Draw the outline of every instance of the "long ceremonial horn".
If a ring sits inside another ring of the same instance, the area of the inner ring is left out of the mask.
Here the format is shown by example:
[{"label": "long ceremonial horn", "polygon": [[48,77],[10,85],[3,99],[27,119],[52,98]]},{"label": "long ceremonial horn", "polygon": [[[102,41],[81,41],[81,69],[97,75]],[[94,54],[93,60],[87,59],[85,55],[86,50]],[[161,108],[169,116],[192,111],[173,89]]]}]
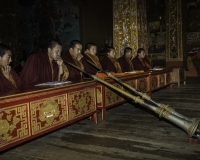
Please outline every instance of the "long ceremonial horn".
[{"label": "long ceremonial horn", "polygon": [[168,105],[162,104],[157,102],[152,99],[151,98],[151,97],[144,93],[138,91],[134,88],[128,84],[124,82],[120,79],[114,76],[109,72],[107,72],[100,68],[95,65],[95,64],[88,60],[84,59],[85,60],[91,65],[107,75],[109,77],[113,79],[117,82],[131,91],[135,93],[140,96],[141,96],[141,98],[146,100],[161,108],[166,110],[167,111],[168,111],[177,116],[184,119],[191,121],[191,119],[177,112]]},{"label": "long ceremonial horn", "polygon": [[138,96],[137,97],[121,89],[120,89],[113,85],[101,79],[95,75],[92,75],[84,71],[78,67],[71,63],[63,60],[63,62],[64,62],[80,71],[96,80],[110,88],[111,88],[116,91],[131,99],[136,103],[138,103],[143,106],[153,111],[158,114],[160,118],[164,118],[175,124],[187,132],[187,133],[190,137],[194,137],[200,139],[200,128],[198,128],[200,120],[200,119],[195,118],[191,120],[193,121],[188,121],[177,116],[171,113],[171,111],[167,110],[164,109],[145,102],[145,101]]}]

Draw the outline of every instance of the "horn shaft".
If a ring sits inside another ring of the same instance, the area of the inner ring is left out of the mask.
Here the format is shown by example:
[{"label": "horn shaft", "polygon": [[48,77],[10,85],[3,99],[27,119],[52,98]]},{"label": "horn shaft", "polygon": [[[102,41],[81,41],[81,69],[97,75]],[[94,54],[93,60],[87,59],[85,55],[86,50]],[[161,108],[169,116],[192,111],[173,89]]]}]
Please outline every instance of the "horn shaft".
[{"label": "horn shaft", "polygon": [[[79,68],[73,64],[72,64],[68,62],[64,61],[66,63],[72,66],[82,72],[86,74],[99,82],[112,89],[132,100],[136,103],[138,103],[143,106],[153,111],[158,114],[160,118],[164,118],[175,124],[181,128],[188,133],[188,134],[191,138],[192,136],[197,134],[199,139],[199,128],[198,128],[200,120],[198,119],[192,119],[192,121],[188,121],[177,116],[173,114],[172,113],[170,110],[166,110],[163,106],[163,108],[155,106],[152,104],[147,103],[142,99],[138,96],[135,96],[121,89],[120,89],[113,85],[107,82],[102,79],[101,79],[95,75],[91,75],[88,73]],[[198,131],[198,135],[197,133]]]},{"label": "horn shaft", "polygon": [[92,75],[92,79],[93,78],[98,81],[109,87],[122,94],[134,101],[136,103],[138,103],[143,106],[153,111],[158,114],[160,118],[164,118],[175,124],[187,132],[190,137],[192,137],[195,133],[199,124],[200,120],[198,119],[192,119],[192,121],[188,121],[184,119],[173,114],[172,115],[172,111],[168,110],[165,110],[165,108],[161,108],[150,104],[145,102],[144,100],[137,96],[135,96],[125,91],[120,89],[113,85],[101,79],[96,76]]},{"label": "horn shaft", "polygon": [[161,108],[162,108],[179,117],[185,119],[189,121],[191,121],[191,118],[188,118],[188,117],[181,114],[177,112],[173,109],[168,106],[170,105],[161,104],[153,100],[151,97],[144,93],[138,91],[134,88],[128,84],[124,82],[120,79],[114,76],[109,72],[107,72],[100,68],[90,61],[85,59],[83,60],[85,60],[91,65],[104,73],[109,77],[113,79],[117,82],[131,91],[135,93],[140,96],[141,96],[141,98],[146,100]]}]

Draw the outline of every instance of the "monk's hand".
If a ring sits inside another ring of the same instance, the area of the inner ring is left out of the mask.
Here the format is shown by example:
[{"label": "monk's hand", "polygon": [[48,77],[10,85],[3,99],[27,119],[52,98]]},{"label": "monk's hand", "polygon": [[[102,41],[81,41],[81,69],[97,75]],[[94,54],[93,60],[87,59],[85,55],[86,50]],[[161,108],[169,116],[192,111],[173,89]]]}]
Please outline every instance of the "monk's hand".
[{"label": "monk's hand", "polygon": [[59,56],[57,56],[56,64],[57,62],[58,66],[61,66],[63,63],[63,61],[61,57]]},{"label": "monk's hand", "polygon": [[11,66],[8,65],[8,66],[1,67],[2,74],[8,79],[10,78]]},{"label": "monk's hand", "polygon": [[78,54],[77,56],[77,60],[80,61],[83,57],[83,55],[82,54]]}]

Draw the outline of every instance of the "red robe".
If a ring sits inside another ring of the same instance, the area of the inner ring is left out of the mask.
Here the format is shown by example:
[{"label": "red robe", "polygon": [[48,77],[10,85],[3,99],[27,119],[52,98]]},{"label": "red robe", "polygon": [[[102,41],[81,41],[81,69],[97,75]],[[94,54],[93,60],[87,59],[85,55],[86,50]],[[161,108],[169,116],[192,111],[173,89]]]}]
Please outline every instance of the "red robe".
[{"label": "red robe", "polygon": [[[27,86],[31,86],[42,83],[54,81],[58,81],[58,75],[59,71],[58,64],[54,61],[52,61],[52,68],[51,66],[49,58],[47,53],[39,52],[38,52],[31,55],[30,55],[25,64],[20,75],[21,80],[24,87]],[[53,67],[53,71],[52,69]]]},{"label": "red robe", "polygon": [[104,70],[107,71],[112,72],[119,73],[123,72],[121,70],[121,67],[118,61],[116,60],[118,59],[113,58],[113,62],[107,55],[105,57],[104,55],[103,61],[102,59],[101,64]]},{"label": "red robe", "polygon": [[90,53],[87,53],[83,54],[83,57],[82,62],[84,66],[84,70],[88,73],[94,75],[96,75],[97,72],[100,71],[100,70],[96,68],[87,62],[87,60],[88,60],[93,63],[94,63],[94,66],[95,64],[98,68],[102,69],[102,68],[97,56],[90,55],[90,57],[87,55]]},{"label": "red robe", "polygon": [[0,92],[3,92],[11,90],[18,89],[21,87],[21,81],[20,79],[14,70],[11,68],[10,76],[10,80],[9,80],[3,75],[1,71],[0,72]]},{"label": "red robe", "polygon": [[[81,72],[75,68],[69,65],[64,62],[64,63],[67,67],[69,72],[69,75],[68,80],[73,82],[76,81],[80,81],[82,78],[82,72]],[[62,58],[64,60],[73,64],[77,66],[76,62],[74,60],[69,52],[69,51],[63,55]],[[84,70],[83,64],[82,67],[78,66],[80,68]],[[81,61],[80,63],[82,63]]]},{"label": "red robe", "polygon": [[118,61],[121,67],[123,73],[124,72],[128,72],[133,71],[134,68],[132,63],[131,58],[128,63],[128,58],[127,60],[124,54],[122,57],[118,58]]},{"label": "red robe", "polygon": [[142,59],[137,56],[132,60],[133,64],[135,70],[142,70],[147,71],[152,68],[148,61],[146,60],[145,59],[145,58]]}]

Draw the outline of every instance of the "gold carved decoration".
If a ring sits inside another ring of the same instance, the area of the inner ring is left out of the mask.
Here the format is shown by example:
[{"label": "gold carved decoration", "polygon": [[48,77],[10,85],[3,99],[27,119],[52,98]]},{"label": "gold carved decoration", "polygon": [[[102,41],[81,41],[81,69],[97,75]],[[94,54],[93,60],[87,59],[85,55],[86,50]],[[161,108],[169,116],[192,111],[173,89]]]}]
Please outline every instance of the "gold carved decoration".
[{"label": "gold carved decoration", "polygon": [[138,79],[138,90],[142,92],[147,92],[148,90],[147,82],[147,78],[142,78]]},{"label": "gold carved decoration", "polygon": [[148,47],[149,49],[148,43],[148,39],[147,24],[146,8],[146,0],[139,0],[137,5],[138,5],[138,16],[137,14],[138,18],[138,47],[141,48],[141,47],[145,49],[146,50],[146,54],[148,54]]},{"label": "gold carved decoration", "polygon": [[0,146],[4,146],[9,144],[10,143],[14,143],[12,142],[18,141],[27,137],[30,136],[30,132],[28,112],[28,105],[26,104],[21,104],[19,105],[10,107],[2,108],[1,107],[0,116]]},{"label": "gold carved decoration", "polygon": [[127,81],[125,82],[134,88],[136,88],[136,79],[133,80]]},{"label": "gold carved decoration", "polygon": [[181,0],[167,0],[165,1],[166,5],[166,45],[166,60],[169,61],[183,61],[183,51],[184,53],[183,46],[183,28],[182,8],[182,4]]},{"label": "gold carved decoration", "polygon": [[186,44],[189,45],[199,45],[200,43],[200,32],[187,32],[186,35]]},{"label": "gold carved decoration", "polygon": [[158,80],[157,76],[152,76],[152,85],[151,83],[152,87],[152,91],[153,90],[158,88]]},{"label": "gold carved decoration", "polygon": [[101,103],[102,101],[102,93],[99,87],[98,89],[97,87],[96,91],[97,99],[97,103]]},{"label": "gold carved decoration", "polygon": [[114,46],[117,52],[117,57],[120,57],[123,53],[124,48],[128,46],[132,48],[134,56],[136,55],[138,47],[143,47],[147,49],[147,30],[146,9],[146,1],[144,0],[136,1],[138,0],[113,0],[113,34]]},{"label": "gold carved decoration", "polygon": [[46,121],[48,125],[52,125],[53,122],[56,116],[57,118],[60,112],[58,106],[58,105],[55,101],[51,100],[44,102],[41,106],[39,114],[39,118],[42,122]]},{"label": "gold carved decoration", "polygon": [[[7,114],[6,119],[2,120],[2,118],[1,118],[3,115],[4,114],[0,114],[0,129],[0,133],[2,140],[6,141],[10,141],[12,139],[12,135],[11,135],[13,131],[16,127],[17,123],[21,120],[15,116],[11,114]],[[11,122],[11,124],[8,123]]]},{"label": "gold carved decoration", "polygon": [[160,75],[159,74],[160,82],[160,86],[159,87],[166,85],[165,84],[165,78],[164,74]]},{"label": "gold carved decoration", "polygon": [[66,100],[66,95],[64,94],[65,95],[61,95],[49,98],[42,99],[34,101],[30,103],[30,107],[31,125],[32,133],[33,135],[48,129],[52,128],[57,125],[61,124],[67,121]]},{"label": "gold carved decoration", "polygon": [[71,120],[75,118],[92,112],[95,111],[96,107],[96,101],[95,88],[91,88],[87,89],[81,90],[77,92],[68,93],[68,97],[69,115],[69,120]]},{"label": "gold carved decoration", "polygon": [[[109,106],[115,104],[119,102],[121,102],[125,99],[123,98],[122,97],[119,93],[112,90],[106,87],[105,88],[105,106]],[[118,88],[122,88],[121,89],[123,88],[118,84],[114,83],[116,84],[112,84]]]}]

